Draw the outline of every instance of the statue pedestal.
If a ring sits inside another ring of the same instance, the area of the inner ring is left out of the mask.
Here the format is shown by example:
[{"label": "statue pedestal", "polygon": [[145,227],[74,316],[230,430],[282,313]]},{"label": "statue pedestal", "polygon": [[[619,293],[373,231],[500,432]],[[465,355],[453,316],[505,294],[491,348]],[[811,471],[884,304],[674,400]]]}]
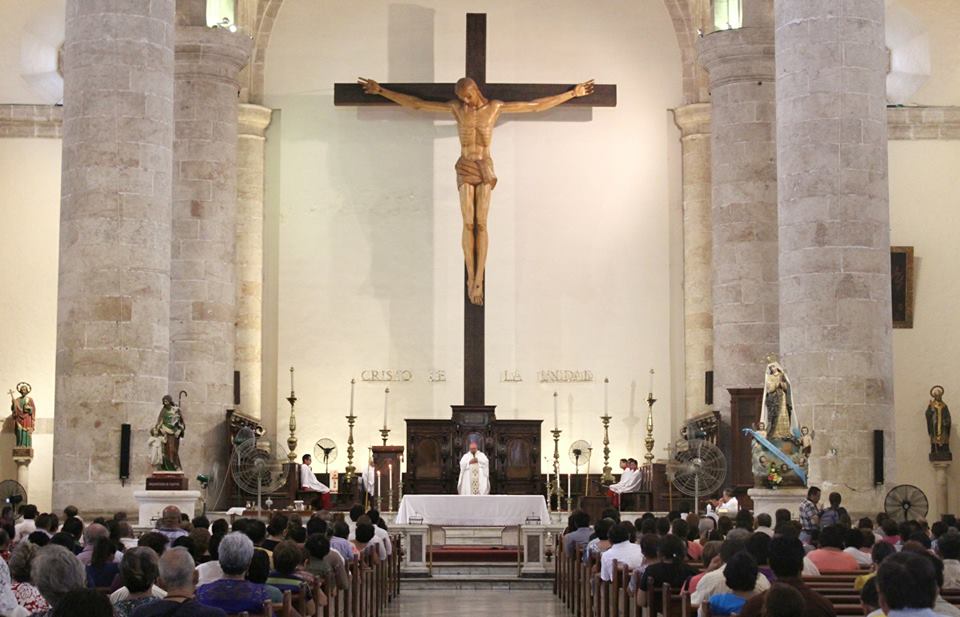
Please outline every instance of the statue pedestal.
[{"label": "statue pedestal", "polygon": [[139,506],[139,527],[154,528],[155,522],[159,519],[163,509],[168,506],[177,506],[181,512],[188,514],[192,519],[195,514],[196,506],[201,497],[200,491],[190,490],[183,491],[179,490],[137,490],[133,495]]},{"label": "statue pedestal", "polygon": [[151,474],[146,480],[146,489],[149,491],[185,491],[189,489],[189,482],[182,471],[173,471],[171,472],[157,471]]},{"label": "statue pedestal", "polygon": [[807,497],[807,488],[799,487],[788,487],[776,489],[753,488],[748,489],[747,493],[753,501],[754,507],[754,515],[765,513],[774,518],[776,510],[783,508],[789,510],[793,518],[797,518],[799,514],[799,507],[801,503]]},{"label": "statue pedestal", "polygon": [[[952,461],[948,459],[934,460],[931,454],[931,463],[934,468],[935,473],[936,495],[936,504],[937,508],[936,517],[937,519],[944,514],[949,512],[948,471]],[[933,520],[932,516],[929,520]]]},{"label": "statue pedestal", "polygon": [[28,490],[29,470],[29,466],[32,461],[34,453],[32,448],[18,447],[14,447],[12,453],[14,461],[17,467],[17,482],[26,490]]}]

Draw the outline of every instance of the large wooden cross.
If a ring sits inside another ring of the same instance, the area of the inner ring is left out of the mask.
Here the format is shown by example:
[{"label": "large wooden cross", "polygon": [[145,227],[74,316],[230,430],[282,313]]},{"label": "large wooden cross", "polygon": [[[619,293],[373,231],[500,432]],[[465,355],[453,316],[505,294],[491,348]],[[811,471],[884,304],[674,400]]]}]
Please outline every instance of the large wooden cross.
[{"label": "large wooden cross", "polygon": [[[531,100],[556,95],[571,89],[575,84],[487,84],[486,79],[486,14],[469,13],[466,22],[466,70],[464,76],[472,78],[476,82],[487,98],[506,101]],[[467,288],[464,284],[464,405],[474,407],[485,406],[485,329],[484,306],[472,304],[469,299]],[[448,101],[454,98],[454,83],[384,83],[384,87],[402,93],[433,101]],[[383,97],[367,95],[357,83],[336,83],[334,90],[334,104],[338,106],[387,106],[396,104]],[[616,85],[595,85],[593,94],[568,101],[563,106],[592,107],[616,107]]]}]

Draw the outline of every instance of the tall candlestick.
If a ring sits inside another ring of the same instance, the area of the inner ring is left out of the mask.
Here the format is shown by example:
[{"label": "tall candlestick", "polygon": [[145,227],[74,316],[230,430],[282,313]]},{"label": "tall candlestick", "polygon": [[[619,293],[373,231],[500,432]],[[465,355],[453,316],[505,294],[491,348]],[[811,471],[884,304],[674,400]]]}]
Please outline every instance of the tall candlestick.
[{"label": "tall candlestick", "polygon": [[350,389],[350,397],[349,414],[353,416],[354,404],[355,380],[353,377],[350,381],[351,386]]},{"label": "tall candlestick", "polygon": [[559,416],[558,407],[558,392],[555,391],[553,394],[554,400],[554,428],[558,430],[558,420]]},{"label": "tall candlestick", "polygon": [[567,500],[568,510],[572,510],[572,489],[571,476],[568,472],[567,493]]},{"label": "tall candlestick", "polygon": [[385,390],[384,407],[383,428],[387,430],[388,410],[388,402],[390,390],[388,386]]},{"label": "tall candlestick", "polygon": [[608,393],[609,379],[605,377],[604,380],[604,415],[608,415]]}]

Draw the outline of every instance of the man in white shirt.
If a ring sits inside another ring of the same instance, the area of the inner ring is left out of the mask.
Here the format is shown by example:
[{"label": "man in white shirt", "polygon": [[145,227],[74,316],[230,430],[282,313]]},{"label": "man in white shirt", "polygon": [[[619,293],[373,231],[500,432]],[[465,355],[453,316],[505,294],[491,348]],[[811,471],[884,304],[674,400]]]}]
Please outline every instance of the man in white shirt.
[{"label": "man in white shirt", "polygon": [[13,540],[15,544],[23,540],[37,529],[35,520],[38,514],[38,510],[36,506],[32,504],[26,504],[21,507],[19,513],[24,519],[15,525],[15,535]]},{"label": "man in white shirt", "polygon": [[311,454],[303,454],[302,461],[300,479],[301,490],[308,492],[316,492],[320,494],[321,501],[325,510],[330,510],[331,506],[330,489],[319,481],[311,468],[312,458]]},{"label": "man in white shirt", "polygon": [[463,495],[486,495],[490,493],[489,474],[489,461],[486,455],[478,450],[478,444],[472,441],[469,446],[469,451],[463,455],[460,461],[460,474],[458,482],[458,494]]},{"label": "man in white shirt", "polygon": [[[725,565],[707,573],[702,577],[690,598],[691,605],[701,607],[709,602],[710,598],[715,595],[734,592],[727,586],[724,574]],[[724,565],[736,554],[746,549],[746,541],[749,537],[750,533],[745,530],[732,530],[721,547],[720,558]],[[768,580],[762,573],[758,573],[754,592],[762,592],[771,588]],[[704,615],[702,609],[699,614]]]},{"label": "man in white shirt", "polygon": [[[620,494],[635,492],[639,488],[642,481],[642,475],[638,467],[638,462],[632,458],[626,460],[627,467],[623,469],[620,481],[608,487],[608,496],[615,507],[620,507]],[[622,459],[621,466],[624,463]]]},{"label": "man in white shirt", "polygon": [[612,581],[615,573],[614,568],[614,560],[618,566],[623,565],[631,570],[642,566],[644,558],[640,545],[631,542],[631,534],[630,527],[623,523],[618,523],[609,531],[608,538],[611,543],[611,547],[601,555],[601,581]]},{"label": "man in white shirt", "polygon": [[735,517],[739,511],[739,506],[737,498],[733,494],[732,489],[727,488],[723,490],[722,498],[718,501],[717,508],[717,513],[722,516]]}]

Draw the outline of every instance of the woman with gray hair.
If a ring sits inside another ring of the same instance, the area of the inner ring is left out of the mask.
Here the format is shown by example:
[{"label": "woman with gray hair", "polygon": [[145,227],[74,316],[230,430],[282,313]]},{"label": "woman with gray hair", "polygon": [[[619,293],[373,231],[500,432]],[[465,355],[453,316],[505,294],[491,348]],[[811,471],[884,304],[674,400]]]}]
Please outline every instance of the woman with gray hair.
[{"label": "woman with gray hair", "polygon": [[219,564],[223,572],[223,578],[202,586],[197,590],[196,600],[203,605],[218,608],[229,614],[245,612],[258,615],[262,614],[264,603],[271,599],[265,585],[247,581],[244,576],[250,565],[255,549],[252,541],[244,533],[233,532],[224,536],[218,547]]},{"label": "woman with gray hair", "polygon": [[31,565],[41,548],[29,542],[22,542],[14,549],[9,561],[9,567],[12,580],[12,590],[18,604],[31,613],[47,610],[51,607],[43,597],[38,589],[31,581]]},{"label": "woman with gray hair", "polygon": [[158,601],[152,592],[152,588],[159,575],[159,560],[157,554],[150,547],[139,547],[127,551],[124,555],[120,565],[120,575],[130,594],[126,599],[114,603],[114,610],[116,617],[129,617],[138,607]]},{"label": "woman with gray hair", "polygon": [[33,613],[33,617],[47,617],[51,616],[66,594],[71,591],[86,588],[86,574],[84,566],[77,557],[64,547],[56,545],[49,545],[39,550],[31,566],[31,579],[51,608],[46,610]]}]

